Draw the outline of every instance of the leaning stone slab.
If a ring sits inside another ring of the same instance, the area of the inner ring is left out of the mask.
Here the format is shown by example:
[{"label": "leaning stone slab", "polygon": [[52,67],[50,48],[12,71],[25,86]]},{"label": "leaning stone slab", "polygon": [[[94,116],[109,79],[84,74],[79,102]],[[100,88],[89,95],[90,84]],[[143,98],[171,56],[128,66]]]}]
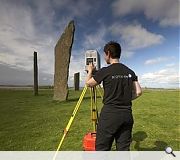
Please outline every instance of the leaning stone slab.
[{"label": "leaning stone slab", "polygon": [[68,94],[68,84],[69,66],[71,54],[72,44],[73,46],[74,34],[75,30],[74,21],[71,21],[65,29],[64,33],[62,34],[55,47],[55,63],[54,82],[54,95],[53,99],[55,100],[62,101],[67,100]]}]

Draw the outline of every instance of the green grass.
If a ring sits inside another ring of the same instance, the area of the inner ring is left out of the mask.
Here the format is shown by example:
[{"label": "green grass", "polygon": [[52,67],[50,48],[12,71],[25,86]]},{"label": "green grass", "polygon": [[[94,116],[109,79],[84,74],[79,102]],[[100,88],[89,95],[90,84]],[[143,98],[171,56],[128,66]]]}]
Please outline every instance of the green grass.
[{"label": "green grass", "polygon": [[[74,108],[81,93],[81,91],[76,91],[70,90],[69,97],[67,102],[52,101],[53,91],[49,89],[39,91],[40,95],[35,97],[31,90],[6,90],[0,89],[0,151],[9,150],[15,151],[28,150],[46,150],[51,151],[56,149],[63,134],[63,130],[67,124]],[[133,102],[134,126],[133,131],[133,139],[131,147],[131,150],[163,150],[167,145],[172,146],[174,150],[180,150],[180,138],[179,115],[180,111],[179,104],[179,90],[170,91],[166,90],[159,91],[155,90],[145,90],[141,98],[138,99]],[[61,150],[70,150],[77,151],[82,150],[82,139],[86,133],[92,130],[92,124],[90,118],[90,96],[88,91],[84,99],[67,136],[65,139]],[[100,96],[98,99],[98,107],[100,111],[102,105]]]}]

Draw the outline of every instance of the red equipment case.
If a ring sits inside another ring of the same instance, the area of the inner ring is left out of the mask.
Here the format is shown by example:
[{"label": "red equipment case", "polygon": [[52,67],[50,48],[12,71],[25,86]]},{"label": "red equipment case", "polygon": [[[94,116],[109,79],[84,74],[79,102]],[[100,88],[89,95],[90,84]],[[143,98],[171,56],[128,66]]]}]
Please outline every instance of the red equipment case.
[{"label": "red equipment case", "polygon": [[96,132],[89,132],[91,133],[87,133],[84,137],[83,142],[83,150],[86,151],[95,151],[95,146],[96,136]]}]

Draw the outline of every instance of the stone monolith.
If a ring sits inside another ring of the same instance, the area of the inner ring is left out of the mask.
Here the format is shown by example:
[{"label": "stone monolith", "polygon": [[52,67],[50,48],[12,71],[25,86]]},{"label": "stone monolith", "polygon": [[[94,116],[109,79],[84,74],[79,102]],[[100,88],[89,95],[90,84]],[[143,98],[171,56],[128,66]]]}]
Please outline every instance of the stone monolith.
[{"label": "stone monolith", "polygon": [[34,51],[34,95],[37,96],[38,94],[38,67],[37,56],[37,52]]},{"label": "stone monolith", "polygon": [[71,21],[65,29],[64,33],[62,34],[55,47],[55,63],[54,82],[54,95],[53,99],[55,100],[62,101],[67,100],[68,94],[68,84],[69,66],[71,54],[72,44],[73,46],[74,34],[75,30],[74,21]]},{"label": "stone monolith", "polygon": [[79,91],[79,83],[80,77],[80,73],[78,72],[79,73],[75,73],[74,76],[74,87],[75,91]]}]

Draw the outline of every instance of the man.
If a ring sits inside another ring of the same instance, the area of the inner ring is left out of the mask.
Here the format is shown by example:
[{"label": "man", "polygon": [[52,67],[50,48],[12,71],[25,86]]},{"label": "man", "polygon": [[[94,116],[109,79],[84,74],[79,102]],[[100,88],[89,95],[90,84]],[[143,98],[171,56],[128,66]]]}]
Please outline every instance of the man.
[{"label": "man", "polygon": [[119,62],[121,54],[121,47],[119,43],[112,41],[111,41],[104,46],[105,59],[106,63],[111,65],[107,67],[102,68],[95,73],[95,75],[92,75],[93,70],[95,69],[92,63],[88,66],[88,72],[86,81],[86,85],[89,87],[95,86],[103,82],[104,93],[103,102],[104,103],[98,122],[96,140],[96,151],[107,151],[111,150],[111,148],[114,138],[116,143],[116,150],[121,151],[130,151],[131,136],[133,124],[133,119],[131,107],[132,105],[132,100],[138,97],[142,94],[142,91],[138,81],[137,77],[133,71],[126,66]]}]

